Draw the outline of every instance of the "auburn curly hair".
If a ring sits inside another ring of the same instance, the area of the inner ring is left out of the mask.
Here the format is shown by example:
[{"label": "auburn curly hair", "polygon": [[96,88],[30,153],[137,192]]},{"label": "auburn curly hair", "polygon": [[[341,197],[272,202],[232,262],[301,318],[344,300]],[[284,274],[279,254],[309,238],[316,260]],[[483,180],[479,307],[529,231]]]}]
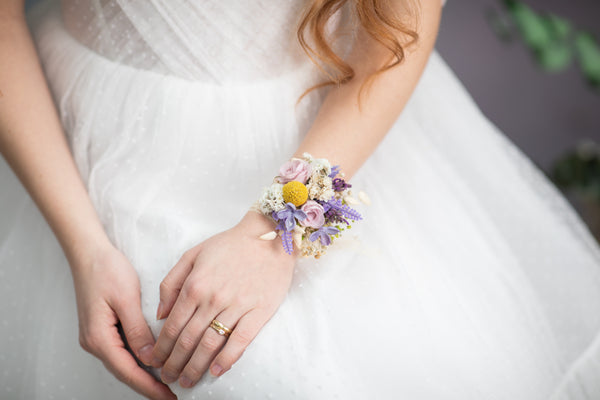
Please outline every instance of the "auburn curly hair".
[{"label": "auburn curly hair", "polygon": [[[331,85],[340,85],[353,79],[355,75],[354,68],[333,51],[331,38],[326,38],[325,30],[327,21],[348,2],[351,8],[353,28],[362,27],[370,37],[385,47],[390,53],[389,59],[376,71],[369,76],[361,86],[358,94],[359,106],[362,91],[371,85],[376,76],[401,63],[405,57],[405,48],[417,42],[418,36],[416,30],[418,5],[416,0],[399,0],[407,12],[403,15],[399,15],[391,5],[391,0],[312,0],[300,20],[297,31],[297,37],[302,48],[314,64],[330,79],[309,88],[299,97],[298,102],[312,90]],[[307,32],[314,45],[308,44]]]}]

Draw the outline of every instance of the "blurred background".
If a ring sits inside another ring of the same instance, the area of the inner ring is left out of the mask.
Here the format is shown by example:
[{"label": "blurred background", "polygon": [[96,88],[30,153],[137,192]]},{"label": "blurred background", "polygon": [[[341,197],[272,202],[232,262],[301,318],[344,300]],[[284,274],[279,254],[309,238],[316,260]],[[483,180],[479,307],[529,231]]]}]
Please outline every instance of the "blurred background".
[{"label": "blurred background", "polygon": [[530,0],[516,1],[494,0],[448,0],[444,8],[437,46],[439,52],[466,87],[487,117],[492,121],[545,172],[570,200],[596,237],[600,239],[600,49],[598,40],[600,36],[600,0]]}]

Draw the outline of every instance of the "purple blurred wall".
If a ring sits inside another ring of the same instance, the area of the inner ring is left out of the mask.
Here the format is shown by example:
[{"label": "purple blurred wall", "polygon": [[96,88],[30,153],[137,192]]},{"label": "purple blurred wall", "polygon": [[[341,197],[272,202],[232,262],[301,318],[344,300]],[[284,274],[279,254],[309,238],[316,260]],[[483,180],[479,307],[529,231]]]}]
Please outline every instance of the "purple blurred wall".
[{"label": "purple blurred wall", "polygon": [[[556,74],[545,74],[537,68],[527,50],[520,41],[506,43],[499,40],[491,29],[485,17],[486,10],[493,9],[500,11],[502,7],[499,0],[449,0],[444,8],[437,49],[467,88],[485,114],[516,144],[537,164],[546,171],[555,159],[579,140],[587,138],[600,142],[600,90],[593,92],[583,80],[575,66],[564,72]],[[594,0],[525,0],[533,9],[548,11],[571,20],[574,26],[592,32],[600,39],[600,1]]]}]

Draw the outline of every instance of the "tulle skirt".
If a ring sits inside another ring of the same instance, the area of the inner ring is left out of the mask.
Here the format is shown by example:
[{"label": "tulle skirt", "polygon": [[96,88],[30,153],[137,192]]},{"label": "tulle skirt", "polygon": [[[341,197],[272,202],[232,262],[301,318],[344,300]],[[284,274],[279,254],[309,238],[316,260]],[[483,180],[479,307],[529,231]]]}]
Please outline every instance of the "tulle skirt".
[{"label": "tulle skirt", "polygon": [[[411,100],[378,148],[352,179],[353,187],[368,192],[373,204],[359,208],[365,219],[356,225],[321,259],[299,259],[287,297],[232,369],[216,380],[206,374],[192,390],[170,385],[180,399],[363,399],[371,396],[388,399],[552,399],[591,400],[600,398],[600,251],[586,228],[565,200],[538,169],[482,113],[437,52],[433,53]],[[30,18],[31,28],[78,168],[109,237],[137,269],[142,289],[142,311],[156,337],[163,323],[154,320],[161,281],[185,250],[236,223],[296,148],[318,109],[325,93],[314,92],[295,107],[297,96],[317,80],[317,71],[309,64],[272,79],[219,85],[183,79],[115,63],[87,49],[65,31],[56,7],[39,8]],[[114,378],[99,361],[79,348],[76,304],[68,264],[50,228],[5,163],[0,164],[1,197],[0,306],[2,337],[0,344],[0,399],[136,399],[140,396]]]}]

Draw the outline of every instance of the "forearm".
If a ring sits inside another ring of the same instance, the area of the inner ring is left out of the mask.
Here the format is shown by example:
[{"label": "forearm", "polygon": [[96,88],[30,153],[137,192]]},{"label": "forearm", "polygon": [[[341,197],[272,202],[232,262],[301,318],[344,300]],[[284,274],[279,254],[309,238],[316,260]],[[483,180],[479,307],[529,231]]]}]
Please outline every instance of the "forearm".
[{"label": "forearm", "polygon": [[339,165],[346,175],[346,179],[350,179],[376,148],[398,117],[411,95],[423,71],[434,45],[437,34],[441,12],[441,5],[439,1],[427,0],[422,2],[420,15],[419,40],[414,49],[409,49],[403,62],[377,77],[367,93],[363,92],[361,106],[359,111],[358,97],[359,89],[369,74],[378,69],[389,55],[383,47],[372,39],[361,29],[358,33],[357,39],[347,60],[355,71],[355,77],[347,83],[331,88],[325,99],[313,124],[294,155],[299,158],[305,151],[316,157],[329,159],[333,165]]},{"label": "forearm", "polygon": [[36,53],[34,45],[24,19],[20,16],[2,14],[0,18],[0,151],[34,200],[55,234],[69,259],[85,257],[102,246],[109,245],[108,240],[74,163]]}]

